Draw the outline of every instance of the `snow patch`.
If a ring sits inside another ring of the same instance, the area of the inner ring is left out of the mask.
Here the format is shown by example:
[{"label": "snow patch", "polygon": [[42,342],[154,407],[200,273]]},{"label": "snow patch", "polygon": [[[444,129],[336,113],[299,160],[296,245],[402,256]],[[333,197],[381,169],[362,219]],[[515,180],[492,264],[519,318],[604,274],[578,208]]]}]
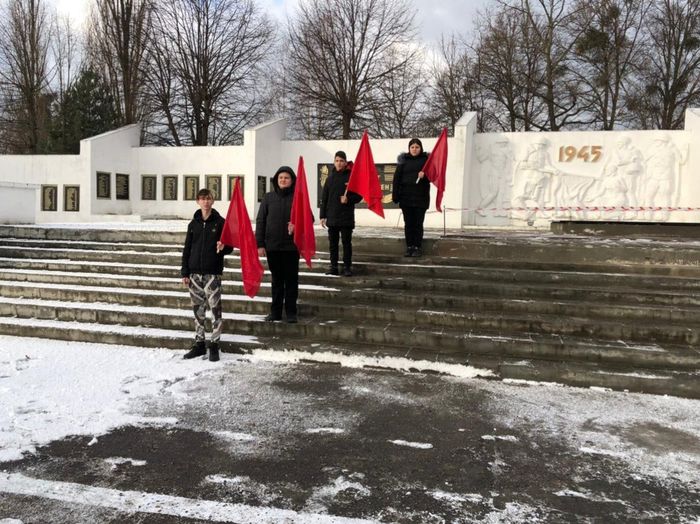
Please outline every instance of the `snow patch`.
[{"label": "snow patch", "polygon": [[401,446],[409,447],[417,449],[432,449],[433,445],[429,443],[412,442],[403,440],[389,440],[388,442],[396,445]]}]

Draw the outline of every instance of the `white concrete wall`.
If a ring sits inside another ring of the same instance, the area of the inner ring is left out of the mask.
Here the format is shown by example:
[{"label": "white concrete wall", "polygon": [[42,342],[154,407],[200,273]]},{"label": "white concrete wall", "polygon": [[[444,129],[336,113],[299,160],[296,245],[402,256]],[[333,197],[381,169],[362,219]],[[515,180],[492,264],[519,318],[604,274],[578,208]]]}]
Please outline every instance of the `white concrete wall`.
[{"label": "white concrete wall", "polygon": [[[0,182],[19,184],[29,184],[36,187],[31,205],[36,222],[70,222],[87,220],[90,215],[89,207],[86,202],[89,196],[86,192],[88,186],[87,173],[87,158],[83,155],[0,155]],[[80,197],[81,201],[79,212],[63,212],[64,206],[64,189],[66,185],[71,186],[79,185],[81,189]],[[57,212],[42,212],[40,185],[52,185],[57,186]],[[4,222],[11,222],[13,214],[7,211],[3,200],[3,206],[0,206],[0,220]]]},{"label": "white concrete wall", "polygon": [[35,207],[36,197],[36,193],[39,186],[33,184],[6,182],[0,182],[0,200],[2,203],[2,211],[0,215],[0,223],[23,224],[32,224],[36,222],[36,211]]},{"label": "white concrete wall", "polygon": [[[431,207],[426,217],[426,226],[456,228],[472,225],[548,227],[551,221],[572,219],[671,222],[700,222],[700,178],[693,175],[700,166],[696,153],[700,140],[700,110],[688,110],[684,131],[577,132],[476,134],[476,114],[468,113],[461,118],[448,142],[449,152],[443,214],[435,210],[436,189],[431,187]],[[267,191],[273,174],[281,164],[298,168],[299,155],[304,157],[311,201],[314,208],[318,200],[318,164],[332,164],[334,152],[341,149],[354,161],[361,140],[285,141],[286,121],[276,120],[245,131],[243,146],[209,147],[139,147],[140,128],[136,124],[81,141],[81,155],[31,156],[0,156],[0,183],[58,186],[58,212],[41,211],[41,190],[34,189],[33,214],[36,222],[70,222],[96,220],[139,220],[143,218],[189,218],[197,207],[193,201],[184,200],[185,175],[198,175],[200,188],[206,187],[206,175],[220,175],[222,198],[217,207],[222,214],[227,212],[229,195],[228,175],[244,175],[244,199],[253,220],[257,209],[258,176],[266,178]],[[398,155],[407,150],[408,139],[369,139],[376,164],[395,164]],[[386,208],[384,220],[366,209],[358,209],[356,215],[358,226],[401,226],[400,210]],[[80,212],[64,212],[64,186],[80,185]],[[110,173],[110,199],[97,199],[96,172]],[[177,200],[163,200],[163,175],[178,176]],[[142,200],[142,175],[156,175],[156,200]],[[129,200],[116,200],[116,173],[129,174]],[[434,147],[437,137],[420,137],[427,152]],[[11,213],[0,210],[0,220],[7,221]],[[386,200],[390,201],[389,188],[385,188]]]}]

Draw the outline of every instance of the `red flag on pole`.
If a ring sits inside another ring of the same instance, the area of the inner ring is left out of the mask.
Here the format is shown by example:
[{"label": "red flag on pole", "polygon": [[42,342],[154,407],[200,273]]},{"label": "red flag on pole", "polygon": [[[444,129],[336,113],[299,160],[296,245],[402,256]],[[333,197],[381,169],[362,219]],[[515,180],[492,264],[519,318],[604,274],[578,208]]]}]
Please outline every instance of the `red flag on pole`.
[{"label": "red flag on pole", "polygon": [[374,162],[367,131],[365,130],[362,137],[361,144],[355,159],[347,186],[347,190],[361,195],[367,204],[369,209],[384,218],[382,202],[382,192],[376,167]]},{"label": "red flag on pole", "polygon": [[448,154],[447,135],[447,128],[444,127],[434,147],[422,169],[428,178],[437,188],[436,205],[437,210],[442,212],[441,204],[445,187],[447,158]]},{"label": "red flag on pole", "polygon": [[316,248],[315,236],[313,226],[313,214],[310,205],[305,171],[303,157],[300,155],[298,165],[294,196],[293,197],[290,221],[294,226],[294,242],[300,254],[305,261],[308,267],[312,268],[311,259],[315,254]]},{"label": "red flag on pole", "polygon": [[259,259],[256,240],[240,188],[238,179],[236,179],[221,238],[223,244],[239,249],[240,253],[243,284],[246,295],[252,298],[257,295],[264,271]]}]

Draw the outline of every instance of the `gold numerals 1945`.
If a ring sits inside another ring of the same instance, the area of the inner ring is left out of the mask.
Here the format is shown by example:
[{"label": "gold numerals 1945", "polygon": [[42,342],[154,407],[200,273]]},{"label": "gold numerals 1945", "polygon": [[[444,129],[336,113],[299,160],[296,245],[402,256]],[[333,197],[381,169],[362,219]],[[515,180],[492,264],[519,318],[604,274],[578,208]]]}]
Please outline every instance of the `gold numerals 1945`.
[{"label": "gold numerals 1945", "polygon": [[559,162],[571,162],[575,160],[581,160],[585,162],[598,162],[602,155],[602,146],[584,146],[577,148],[574,146],[561,146],[559,149]]}]

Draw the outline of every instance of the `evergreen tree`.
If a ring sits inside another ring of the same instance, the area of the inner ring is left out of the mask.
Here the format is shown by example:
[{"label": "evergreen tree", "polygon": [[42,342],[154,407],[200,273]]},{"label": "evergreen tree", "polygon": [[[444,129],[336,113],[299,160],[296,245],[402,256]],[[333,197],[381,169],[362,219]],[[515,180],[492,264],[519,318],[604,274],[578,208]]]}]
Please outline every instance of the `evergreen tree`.
[{"label": "evergreen tree", "polygon": [[52,150],[56,153],[79,154],[80,140],[86,138],[100,134],[118,127],[118,119],[113,98],[107,86],[99,75],[90,69],[84,69],[67,91],[62,104],[57,107],[52,123]]}]

